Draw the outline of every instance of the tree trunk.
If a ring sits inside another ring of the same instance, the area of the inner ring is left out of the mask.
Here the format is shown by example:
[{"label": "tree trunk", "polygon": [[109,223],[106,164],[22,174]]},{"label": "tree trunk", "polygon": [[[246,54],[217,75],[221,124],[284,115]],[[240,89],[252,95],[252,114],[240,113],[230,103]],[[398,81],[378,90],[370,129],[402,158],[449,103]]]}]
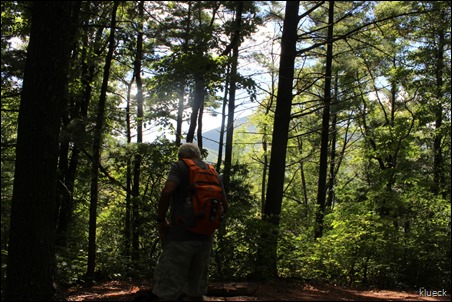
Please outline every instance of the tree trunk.
[{"label": "tree trunk", "polygon": [[334,199],[334,190],[336,175],[337,168],[336,157],[337,131],[337,110],[335,110],[337,102],[338,90],[338,76],[336,72],[334,89],[335,91],[334,96],[332,99],[332,110],[331,133],[331,140],[330,161],[329,165],[328,188],[327,190],[328,194],[326,204],[326,210],[332,210]]},{"label": "tree trunk", "polygon": [[87,272],[86,275],[88,283],[95,279],[94,278],[96,257],[96,231],[98,192],[98,179],[101,155],[102,136],[104,121],[106,98],[111,63],[115,46],[116,12],[120,1],[114,1],[114,4],[112,12],[112,18],[110,28],[109,47],[104,68],[103,79],[99,100],[98,111],[94,133],[94,139],[92,151],[92,157],[93,157],[91,173],[90,206],[89,231],[88,256]]},{"label": "tree trunk", "polygon": [[190,124],[189,129],[187,135],[186,141],[192,143],[194,138],[195,131],[197,126],[198,116],[200,109],[201,108],[204,101],[205,93],[205,82],[202,75],[195,75],[195,84],[194,97],[191,116],[190,119]]},{"label": "tree trunk", "polygon": [[198,146],[202,153],[203,148],[202,129],[203,125],[202,120],[203,122],[204,104],[204,102],[203,101],[199,110],[198,118],[197,133],[197,138]]},{"label": "tree trunk", "polygon": [[[70,113],[70,119],[69,123],[75,123],[69,134],[72,138],[73,145],[70,159],[68,159],[69,155],[70,145],[69,141],[65,142],[61,142],[60,149],[59,162],[60,178],[58,187],[59,192],[57,198],[57,216],[56,245],[60,247],[67,247],[68,233],[72,219],[74,204],[74,194],[76,174],[79,161],[80,150],[85,138],[85,126],[84,122],[87,116],[87,110],[91,95],[90,83],[92,82],[94,73],[93,68],[89,68],[86,63],[87,51],[87,45],[84,43],[81,58],[82,66],[81,71],[82,85],[85,90],[83,95],[75,100]],[[79,12],[80,6],[77,10]]]},{"label": "tree trunk", "polygon": [[[440,188],[447,188],[444,168],[444,163],[442,147],[442,143],[444,136],[440,130],[443,123],[443,113],[442,102],[438,101],[438,103],[435,107],[435,128],[436,130],[434,140],[434,152],[433,175],[434,173],[433,182],[433,193],[438,194],[440,193]],[[436,57],[436,94],[437,100],[440,100],[444,94],[443,87],[444,54],[445,40],[443,32],[439,32],[438,47]],[[442,192],[443,198],[447,198],[447,192]]]},{"label": "tree trunk", "polygon": [[[263,160],[263,165],[261,185],[261,214],[264,215],[266,200],[266,191],[268,174],[269,164],[269,158],[268,147],[270,143],[269,138],[267,134],[268,128],[267,124],[265,122],[262,134],[263,132],[262,138]],[[265,105],[265,116],[269,115],[275,100],[275,96],[277,95],[277,91],[276,87],[277,77],[278,76],[276,72],[273,68],[270,68],[271,74],[271,91],[269,101],[269,103]],[[271,59],[270,66],[278,66],[274,55],[271,55]],[[274,48],[274,43],[271,43],[271,54],[275,53]]]},{"label": "tree trunk", "polygon": [[80,149],[75,146],[72,149],[71,156],[68,161],[69,151],[69,142],[65,142],[65,143],[60,150],[60,159],[59,170],[61,175],[58,181],[57,212],[56,246],[65,247],[67,244],[67,237],[73,211],[74,203],[73,197],[75,180],[79,157]]},{"label": "tree trunk", "polygon": [[[176,134],[175,145],[178,147],[181,143],[182,137],[183,139],[182,133],[183,115],[185,107],[185,94],[186,80],[182,76],[179,81],[178,94],[179,94],[178,109],[176,124]],[[184,40],[182,44],[182,53],[187,54],[189,51],[189,42],[188,37],[191,37],[190,32],[192,24],[191,20],[192,16],[192,2],[188,2],[188,9],[185,15]]]},{"label": "tree trunk", "polygon": [[322,236],[323,230],[323,224],[326,206],[326,186],[327,180],[328,158],[328,147],[329,137],[330,115],[331,89],[332,65],[332,57],[333,55],[332,48],[334,13],[334,1],[329,1],[329,9],[327,43],[327,51],[325,77],[324,102],[322,121],[321,147],[320,154],[319,176],[318,185],[317,201],[316,216],[316,220],[314,234],[314,238],[318,238]]},{"label": "tree trunk", "polygon": [[[132,161],[131,157],[127,157],[126,182],[126,190],[127,188],[126,197],[125,215],[124,232],[124,256],[128,257],[131,255],[132,229],[132,224],[131,220],[132,214],[132,188]],[[130,110],[131,100],[131,92],[133,83],[135,77],[132,77],[130,83],[127,83],[127,99],[126,114],[127,144],[130,145],[132,140],[131,129],[131,123],[130,118],[131,114]]]},{"label": "tree trunk", "polygon": [[264,220],[270,223],[274,227],[271,229],[266,229],[262,235],[257,258],[258,260],[257,267],[261,276],[277,276],[277,257],[276,252],[279,233],[278,229],[282,202],[288,135],[293,93],[294,65],[296,54],[296,48],[298,21],[299,1],[286,1],[285,15],[281,45],[281,55],[279,72],[278,93],[276,103],[274,126],[273,130],[268,183],[264,213]]},{"label": "tree trunk", "polygon": [[[264,134],[262,139],[262,146],[264,154],[263,157],[263,167],[261,185],[261,214],[264,214],[266,201],[265,190],[267,184],[268,166],[268,151],[267,146],[268,144],[267,135]],[[265,125],[264,129],[264,133],[265,133],[267,127]]]},{"label": "tree trunk", "polygon": [[56,295],[55,280],[56,261],[55,256],[55,221],[57,166],[61,120],[66,101],[66,93],[71,41],[74,37],[74,26],[72,17],[75,13],[76,2],[40,1],[32,3],[31,15],[32,19],[30,37],[24,74],[23,87],[19,113],[14,184],[11,211],[6,290],[6,301],[40,301],[60,300]]},{"label": "tree trunk", "polygon": [[[308,218],[308,195],[306,181],[305,170],[303,158],[299,160],[300,170],[301,188],[303,199],[303,203],[305,207],[304,210],[304,218]],[[302,136],[297,136],[297,140],[298,148],[299,150],[303,150],[303,141],[301,137]]]},{"label": "tree trunk", "polygon": [[232,40],[234,41],[232,49],[232,57],[231,70],[229,80],[229,92],[228,113],[226,133],[225,158],[224,163],[224,171],[223,182],[226,194],[228,194],[230,189],[230,178],[232,163],[232,150],[234,127],[235,96],[236,92],[237,71],[238,57],[240,41],[240,33],[242,24],[242,20],[243,2],[239,0],[235,19],[236,27]]},{"label": "tree trunk", "polygon": [[[216,169],[220,174],[221,172],[221,167],[223,156],[223,147],[225,128],[226,115],[227,97],[229,89],[229,77],[227,77],[225,85],[224,95],[223,99],[222,110],[222,115],[220,131],[219,137],[218,156],[217,160]],[[229,74],[229,70],[228,69],[227,74]]]},{"label": "tree trunk", "polygon": [[180,86],[179,91],[179,95],[178,110],[176,122],[176,130],[175,145],[178,146],[181,144],[182,134],[183,115],[184,109],[185,88],[183,83],[181,83]]},{"label": "tree trunk", "polygon": [[[143,26],[142,22],[144,13],[144,1],[140,1],[139,6],[139,20],[137,38],[137,45],[135,61],[135,68],[134,72],[136,80],[137,90],[136,98],[137,100],[137,145],[139,146],[143,141],[143,101],[143,97],[141,73],[142,59],[143,37]],[[139,147],[134,159],[133,183],[132,192],[132,231],[132,245],[133,251],[132,256],[132,260],[138,260],[139,254],[139,231],[140,227],[139,223],[140,219],[140,206],[141,202],[139,186],[140,188],[140,174],[142,158]]]}]

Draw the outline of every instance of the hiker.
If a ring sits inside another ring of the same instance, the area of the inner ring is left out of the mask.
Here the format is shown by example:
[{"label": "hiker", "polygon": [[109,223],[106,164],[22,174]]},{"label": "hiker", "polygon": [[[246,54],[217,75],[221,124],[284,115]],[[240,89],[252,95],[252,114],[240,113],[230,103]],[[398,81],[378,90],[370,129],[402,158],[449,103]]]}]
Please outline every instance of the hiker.
[{"label": "hiker", "polygon": [[[154,273],[153,292],[160,301],[175,301],[183,295],[187,301],[204,301],[208,286],[208,270],[213,240],[213,234],[199,234],[189,230],[181,221],[184,214],[189,187],[191,168],[183,161],[188,159],[193,164],[205,169],[211,168],[215,174],[215,178],[221,186],[220,209],[224,215],[228,210],[228,206],[222,183],[220,178],[212,166],[201,160],[201,153],[199,147],[192,143],[186,143],[180,146],[178,153],[179,160],[173,163],[159,199],[156,222],[163,249],[156,266]],[[170,209],[170,217],[167,218],[168,209]]]}]

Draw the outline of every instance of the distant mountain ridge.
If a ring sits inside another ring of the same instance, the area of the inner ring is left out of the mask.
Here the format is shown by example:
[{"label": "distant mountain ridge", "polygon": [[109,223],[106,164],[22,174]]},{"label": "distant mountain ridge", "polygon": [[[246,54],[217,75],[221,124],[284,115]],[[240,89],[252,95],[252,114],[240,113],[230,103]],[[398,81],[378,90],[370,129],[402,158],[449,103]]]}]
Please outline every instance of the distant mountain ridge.
[{"label": "distant mountain ridge", "polygon": [[[219,142],[221,127],[219,127],[203,132],[202,136],[203,138],[203,148],[207,150],[209,154],[208,153],[207,161],[216,163],[217,161],[219,146]],[[249,122],[249,115],[237,119],[234,122],[234,128],[239,127]],[[226,143],[226,132],[223,139],[223,144]],[[223,155],[225,150],[223,145]],[[254,128],[251,125],[250,127]]]}]

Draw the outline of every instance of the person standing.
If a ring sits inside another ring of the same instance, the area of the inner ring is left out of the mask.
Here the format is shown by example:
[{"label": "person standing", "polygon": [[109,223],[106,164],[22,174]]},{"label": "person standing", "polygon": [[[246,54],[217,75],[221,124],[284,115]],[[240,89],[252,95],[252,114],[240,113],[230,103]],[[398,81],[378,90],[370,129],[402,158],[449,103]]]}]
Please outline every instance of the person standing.
[{"label": "person standing", "polygon": [[[204,296],[207,292],[208,282],[208,271],[213,241],[213,234],[200,234],[192,232],[178,222],[178,217],[184,212],[187,193],[189,186],[189,168],[182,159],[191,159],[195,164],[204,169],[208,169],[208,164],[201,159],[201,153],[199,147],[192,143],[185,143],[180,146],[178,153],[179,160],[171,165],[170,171],[159,198],[156,222],[163,249],[154,271],[153,293],[157,296],[159,301],[176,301],[182,294],[188,301],[204,301]],[[220,204],[225,215],[228,211],[228,204],[223,188]],[[222,188],[221,178],[215,173]],[[167,216],[168,210],[170,211],[169,219]]]}]

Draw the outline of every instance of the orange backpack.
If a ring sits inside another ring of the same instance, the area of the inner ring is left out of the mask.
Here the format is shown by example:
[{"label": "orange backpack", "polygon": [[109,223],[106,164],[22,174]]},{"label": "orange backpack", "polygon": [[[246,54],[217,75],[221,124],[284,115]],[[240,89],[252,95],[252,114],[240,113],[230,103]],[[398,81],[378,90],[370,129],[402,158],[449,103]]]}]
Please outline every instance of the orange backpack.
[{"label": "orange backpack", "polygon": [[211,164],[207,164],[207,169],[200,168],[193,160],[184,158],[183,159],[189,169],[189,183],[187,195],[184,201],[184,211],[183,215],[179,217],[178,222],[192,232],[204,235],[209,235],[213,234],[215,230],[219,228],[223,219],[223,207],[222,203],[223,197],[223,188],[215,168]]}]

